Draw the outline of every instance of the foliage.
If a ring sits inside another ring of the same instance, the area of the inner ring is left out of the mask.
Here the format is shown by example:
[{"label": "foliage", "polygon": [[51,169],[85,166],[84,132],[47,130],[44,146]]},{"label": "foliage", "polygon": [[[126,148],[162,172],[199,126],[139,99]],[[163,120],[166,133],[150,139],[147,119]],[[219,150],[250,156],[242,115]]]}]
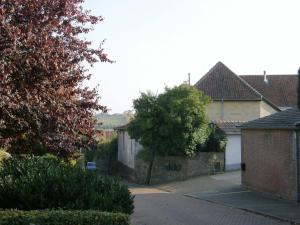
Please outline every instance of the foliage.
[{"label": "foliage", "polygon": [[112,178],[99,176],[95,173],[82,169],[81,167],[73,166],[54,157],[45,157],[29,156],[31,157],[18,158],[14,157],[8,160],[4,161],[2,169],[0,169],[0,208],[6,209],[10,209],[14,208],[22,210],[48,209],[75,209],[86,210],[90,209],[113,212],[120,212],[130,214],[133,210],[133,198],[130,194],[127,187],[120,184],[118,180]]},{"label": "foliage", "polygon": [[85,160],[88,161],[94,161],[98,159],[108,158],[112,157],[113,158],[117,157],[118,146],[117,140],[118,142],[117,135],[118,134],[114,134],[108,139],[104,140],[100,140],[99,143],[96,143],[95,146],[94,145],[92,149],[87,149],[85,152]]},{"label": "foliage", "polygon": [[151,150],[149,150],[145,148],[141,149],[137,154],[137,158],[142,160],[146,162],[150,162],[151,160]]},{"label": "foliage", "polygon": [[27,225],[31,224],[42,225],[51,225],[55,224],[64,225],[88,225],[130,225],[130,220],[128,215],[119,213],[113,213],[94,211],[91,210],[87,211],[72,211],[56,210],[28,211],[7,210],[3,211],[0,211],[0,225]]},{"label": "foliage", "polygon": [[[48,152],[66,158],[73,155],[77,149],[88,145],[94,134],[95,121],[93,114],[95,110],[106,110],[99,103],[97,89],[89,89],[82,86],[83,82],[90,77],[84,65],[91,65],[99,60],[111,62],[103,52],[102,43],[98,49],[91,48],[91,43],[82,38],[84,34],[89,32],[94,24],[102,21],[102,17],[92,16],[81,7],[84,0],[45,0],[41,1],[33,0],[2,0],[0,6],[0,47],[1,51],[0,60],[0,147],[6,147],[10,153],[22,153],[41,154]],[[83,139],[82,136],[88,137]]]},{"label": "foliage", "polygon": [[115,133],[110,138],[105,140],[101,140],[101,142],[96,144],[93,148],[89,149],[86,150],[84,156],[85,154],[85,162],[94,161],[101,163],[107,162],[105,163],[107,164],[103,166],[106,166],[105,171],[109,174],[115,174],[117,170],[117,161],[118,147],[118,143],[117,134]]},{"label": "foliage", "polygon": [[10,154],[5,151],[1,149],[0,150],[0,163],[4,160],[9,159],[11,157]]},{"label": "foliage", "polygon": [[205,152],[224,152],[226,147],[227,141],[227,137],[224,131],[219,128],[216,124],[212,123],[209,124],[209,130],[208,128],[209,134],[208,138],[206,141],[203,145],[199,146],[200,151]]},{"label": "foliage", "polygon": [[172,89],[166,88],[165,92],[157,96],[150,93],[142,93],[140,98],[134,100],[134,107],[136,111],[135,117],[131,122],[128,129],[130,136],[140,141],[141,144],[147,149],[155,149],[156,152],[161,155],[174,155],[193,156],[197,151],[197,145],[202,144],[206,141],[208,135],[207,132],[207,120],[204,108],[209,101],[209,97],[205,96],[195,88],[187,85],[181,85]]}]

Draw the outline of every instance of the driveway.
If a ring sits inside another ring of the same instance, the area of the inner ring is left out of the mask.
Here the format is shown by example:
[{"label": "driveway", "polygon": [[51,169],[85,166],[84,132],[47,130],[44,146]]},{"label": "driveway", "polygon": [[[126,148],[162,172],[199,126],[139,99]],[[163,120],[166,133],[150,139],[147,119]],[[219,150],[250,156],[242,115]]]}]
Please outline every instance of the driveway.
[{"label": "driveway", "polygon": [[220,175],[212,176],[200,177],[181,182],[175,182],[166,184],[151,186],[130,185],[130,190],[135,196],[135,211],[132,217],[132,225],[228,225],[281,225],[290,223],[282,221],[269,217],[250,212],[223,204],[220,204],[199,198],[195,195],[202,193],[210,195],[213,193],[218,193],[223,190],[232,190],[240,185],[240,172],[233,172]]}]

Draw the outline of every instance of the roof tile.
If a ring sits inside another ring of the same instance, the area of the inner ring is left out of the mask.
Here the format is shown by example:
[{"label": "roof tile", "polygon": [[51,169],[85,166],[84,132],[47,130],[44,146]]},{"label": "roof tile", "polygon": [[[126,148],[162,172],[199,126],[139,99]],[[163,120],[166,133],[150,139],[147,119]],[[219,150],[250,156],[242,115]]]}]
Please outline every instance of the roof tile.
[{"label": "roof tile", "polygon": [[266,78],[267,82],[264,81],[264,75],[244,75],[239,77],[243,79],[254,88],[259,92],[266,98],[279,107],[295,107],[297,104],[297,95],[298,79],[298,75],[267,75]]},{"label": "roof tile", "polygon": [[262,95],[253,88],[242,79],[234,73],[227,67],[221,62],[218,62],[210,71],[195,84],[195,87],[202,91],[206,95],[210,96],[214,100],[258,100],[258,101],[262,99]]},{"label": "roof tile", "polygon": [[300,122],[300,111],[296,108],[292,108],[284,111],[281,111],[259,119],[253,120],[242,125],[240,129],[292,129],[296,128],[296,124]]}]

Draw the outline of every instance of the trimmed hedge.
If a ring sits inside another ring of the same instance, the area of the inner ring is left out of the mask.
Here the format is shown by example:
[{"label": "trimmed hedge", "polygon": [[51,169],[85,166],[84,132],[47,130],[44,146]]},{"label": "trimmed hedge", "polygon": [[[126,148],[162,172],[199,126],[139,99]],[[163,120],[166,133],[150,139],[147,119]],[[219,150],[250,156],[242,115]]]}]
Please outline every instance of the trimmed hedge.
[{"label": "trimmed hedge", "polygon": [[67,163],[63,162],[56,158],[50,157],[32,157],[19,158],[15,157],[4,161],[3,165],[0,169],[0,208],[5,209],[33,210],[52,209],[81,210],[96,210],[110,212],[119,212],[129,214],[133,213],[133,197],[130,193],[127,186],[123,185],[116,179],[110,177],[100,176],[95,173]]},{"label": "trimmed hedge", "polygon": [[124,214],[120,213],[112,213],[96,211],[88,210],[90,211],[76,211],[54,210],[30,211],[7,210],[3,211],[0,211],[0,225],[63,225],[129,225],[130,223],[129,215]]}]

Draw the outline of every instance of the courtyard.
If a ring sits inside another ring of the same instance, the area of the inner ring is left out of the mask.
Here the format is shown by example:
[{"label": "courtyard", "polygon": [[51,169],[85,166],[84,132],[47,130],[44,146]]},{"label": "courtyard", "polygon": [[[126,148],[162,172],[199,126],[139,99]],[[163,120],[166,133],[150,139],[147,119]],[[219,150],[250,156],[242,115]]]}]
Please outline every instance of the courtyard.
[{"label": "courtyard", "polygon": [[231,172],[228,173],[210,176],[199,177],[180,182],[174,182],[165,184],[150,186],[145,186],[129,184],[131,192],[135,195],[135,211],[130,221],[134,225],[215,225],[219,224],[242,225],[249,225],[253,224],[258,225],[300,224],[300,206],[288,202],[270,198],[267,196],[240,188],[240,172]]}]

